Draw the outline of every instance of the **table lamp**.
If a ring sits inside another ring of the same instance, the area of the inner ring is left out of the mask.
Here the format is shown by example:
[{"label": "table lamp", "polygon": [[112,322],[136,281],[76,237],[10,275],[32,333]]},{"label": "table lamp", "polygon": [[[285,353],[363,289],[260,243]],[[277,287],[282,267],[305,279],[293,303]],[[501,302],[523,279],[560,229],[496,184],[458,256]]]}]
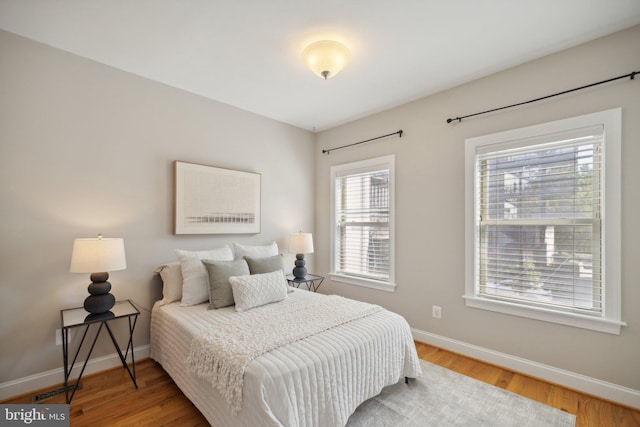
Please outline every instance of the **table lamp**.
[{"label": "table lamp", "polygon": [[300,279],[306,278],[307,270],[305,266],[304,253],[314,253],[312,234],[299,232],[300,233],[291,233],[289,237],[289,252],[296,254],[295,268],[293,269],[292,273],[295,278]]},{"label": "table lamp", "polygon": [[108,271],[124,270],[126,266],[124,243],[122,238],[103,238],[101,234],[96,238],[83,238],[75,239],[72,254],[70,272],[75,273],[91,273],[90,278],[92,282],[88,287],[89,295],[84,302],[84,309],[93,314],[106,313],[115,305],[115,297],[110,293],[111,285],[108,281],[109,276]]}]

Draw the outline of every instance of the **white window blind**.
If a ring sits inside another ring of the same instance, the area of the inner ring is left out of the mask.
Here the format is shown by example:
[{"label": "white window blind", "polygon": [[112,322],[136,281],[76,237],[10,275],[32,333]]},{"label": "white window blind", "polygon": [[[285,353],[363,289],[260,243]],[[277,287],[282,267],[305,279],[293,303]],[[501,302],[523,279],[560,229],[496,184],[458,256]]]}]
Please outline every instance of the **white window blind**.
[{"label": "white window blind", "polygon": [[335,273],[386,282],[390,281],[390,172],[389,168],[374,167],[355,171],[347,170],[335,175],[335,222],[336,228],[335,251]]},{"label": "white window blind", "polygon": [[470,307],[608,333],[619,334],[623,325],[621,307],[621,169],[622,114],[617,108],[467,139],[465,143],[465,304]]},{"label": "white window blind", "polygon": [[385,156],[331,166],[331,263],[330,277],[334,281],[391,292],[395,292],[395,269],[394,265],[395,243],[394,222],[395,196],[395,155]]},{"label": "white window blind", "polygon": [[602,256],[603,250],[601,235],[603,126],[591,126],[534,138],[478,147],[476,154],[475,176],[476,212],[476,295],[484,297],[600,317],[603,312]]}]

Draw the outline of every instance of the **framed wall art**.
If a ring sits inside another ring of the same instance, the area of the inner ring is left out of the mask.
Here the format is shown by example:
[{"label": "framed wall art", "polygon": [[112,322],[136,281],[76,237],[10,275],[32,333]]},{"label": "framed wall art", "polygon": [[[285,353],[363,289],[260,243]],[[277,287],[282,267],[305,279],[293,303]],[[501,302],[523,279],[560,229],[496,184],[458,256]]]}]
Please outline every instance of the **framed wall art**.
[{"label": "framed wall art", "polygon": [[261,175],[257,173],[246,172],[190,163],[174,161],[175,207],[174,234],[255,234],[260,233],[261,223]]}]

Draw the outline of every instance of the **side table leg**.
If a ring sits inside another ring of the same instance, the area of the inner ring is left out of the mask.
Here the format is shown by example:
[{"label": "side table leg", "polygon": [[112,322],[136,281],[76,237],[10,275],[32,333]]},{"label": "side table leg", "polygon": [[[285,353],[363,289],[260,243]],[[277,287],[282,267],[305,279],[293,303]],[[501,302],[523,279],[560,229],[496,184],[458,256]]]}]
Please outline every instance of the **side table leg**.
[{"label": "side table leg", "polygon": [[[133,374],[129,368],[125,359],[118,345],[114,335],[111,329],[108,324],[109,323],[104,322],[105,325],[113,343],[115,348],[124,367],[127,371],[135,387],[138,388],[135,376]],[[133,349],[132,352],[133,355]],[[131,336],[130,339],[131,341]]]},{"label": "side table leg", "polygon": [[68,365],[68,333],[67,329],[63,327],[62,329],[61,327],[63,358],[64,378],[65,400],[66,404],[70,403],[69,397],[69,393],[68,380],[70,373]]},{"label": "side table leg", "polygon": [[[88,324],[84,331],[83,336],[70,366],[67,368],[68,356],[68,330],[63,339],[63,350],[65,361],[65,385],[66,403],[70,404],[80,384],[81,379],[85,370],[102,328],[102,323],[97,331],[78,377],[76,382],[73,387],[69,387],[68,383],[68,379],[72,371],[78,356],[81,350],[89,328]],[[71,393],[69,396],[69,388],[71,388]]]},{"label": "side table leg", "polygon": [[133,324],[131,321],[131,317],[128,318],[129,324],[129,331],[130,335],[126,353],[125,354],[125,361],[130,348],[131,352],[132,368],[133,372],[134,384],[137,389],[137,381],[135,361],[133,342],[133,335],[137,321],[138,316],[137,315],[134,317]]}]

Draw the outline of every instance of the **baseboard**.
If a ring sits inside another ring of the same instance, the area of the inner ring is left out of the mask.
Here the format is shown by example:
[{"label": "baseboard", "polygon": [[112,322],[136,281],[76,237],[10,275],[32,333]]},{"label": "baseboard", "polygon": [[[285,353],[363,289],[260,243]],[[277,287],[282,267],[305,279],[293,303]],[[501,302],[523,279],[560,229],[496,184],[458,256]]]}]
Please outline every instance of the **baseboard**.
[{"label": "baseboard", "polygon": [[633,408],[640,409],[640,391],[611,383],[569,371],[557,368],[471,344],[413,328],[412,333],[415,340],[492,364],[533,377],[606,400],[618,403]]},{"label": "baseboard", "polygon": [[[61,384],[64,380],[64,369],[62,367],[39,373],[22,378],[5,382],[0,384],[0,401],[32,392]],[[89,360],[83,376],[101,371],[122,365],[117,352],[113,354],[94,358]],[[149,357],[150,349],[149,344],[134,348],[136,361]],[[82,366],[83,361],[76,363],[75,368],[72,374],[71,378],[75,379],[79,370],[78,365]]]}]

